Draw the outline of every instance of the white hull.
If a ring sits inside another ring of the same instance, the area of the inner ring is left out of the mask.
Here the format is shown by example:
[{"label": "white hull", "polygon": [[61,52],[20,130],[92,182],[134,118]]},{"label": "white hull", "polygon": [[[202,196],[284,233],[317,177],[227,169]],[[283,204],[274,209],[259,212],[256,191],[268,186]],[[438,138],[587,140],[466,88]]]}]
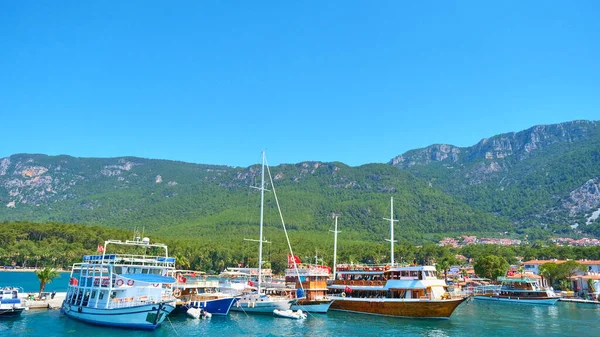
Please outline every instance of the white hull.
[{"label": "white hull", "polygon": [[474,299],[479,300],[493,301],[500,302],[510,302],[514,303],[533,304],[550,305],[554,305],[558,302],[560,298],[534,299],[536,300],[530,299],[526,299],[517,297],[507,298],[503,298],[488,296],[474,296]]},{"label": "white hull", "polygon": [[327,313],[331,304],[334,302],[332,301],[328,303],[310,304],[305,304],[301,305],[295,304],[291,305],[291,310],[301,310],[306,312],[317,313]]},{"label": "white hull", "polygon": [[121,308],[105,309],[84,307],[63,303],[61,311],[71,318],[92,324],[128,328],[153,330],[160,325],[167,316],[175,307],[169,303],[157,304],[159,303],[141,305]]},{"label": "white hull", "polygon": [[268,299],[263,301],[248,301],[240,299],[230,308],[234,311],[239,311],[249,313],[259,313],[272,314],[274,310],[289,310],[292,301],[290,300]]}]

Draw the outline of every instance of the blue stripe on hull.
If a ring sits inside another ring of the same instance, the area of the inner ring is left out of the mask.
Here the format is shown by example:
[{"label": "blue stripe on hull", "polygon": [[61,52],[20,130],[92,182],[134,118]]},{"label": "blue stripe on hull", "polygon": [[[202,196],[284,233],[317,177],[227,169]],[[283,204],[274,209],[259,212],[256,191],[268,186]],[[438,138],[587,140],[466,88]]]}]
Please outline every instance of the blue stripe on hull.
[{"label": "blue stripe on hull", "polygon": [[205,301],[195,301],[190,303],[189,306],[195,308],[199,308],[204,310],[214,315],[227,315],[235,299],[236,298],[230,297],[232,298],[224,298]]},{"label": "blue stripe on hull", "polygon": [[474,296],[474,299],[479,300],[493,301],[497,302],[514,303],[526,304],[549,305],[554,305],[558,302],[559,298],[553,299],[542,299],[536,300],[516,298],[501,298],[489,296]]}]

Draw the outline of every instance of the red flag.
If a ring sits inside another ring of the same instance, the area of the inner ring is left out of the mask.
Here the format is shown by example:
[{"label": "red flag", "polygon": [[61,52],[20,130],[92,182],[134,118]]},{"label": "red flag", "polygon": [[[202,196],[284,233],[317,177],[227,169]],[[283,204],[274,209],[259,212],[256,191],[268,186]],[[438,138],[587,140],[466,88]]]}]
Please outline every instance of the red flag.
[{"label": "red flag", "polygon": [[97,251],[101,253],[105,252],[104,251],[104,246],[102,245],[98,245],[97,247]]},{"label": "red flag", "polygon": [[506,276],[514,276],[514,271],[510,270],[508,271]]},{"label": "red flag", "polygon": [[254,286],[254,282],[250,280],[248,282],[249,287],[250,286]]},{"label": "red flag", "polygon": [[190,276],[193,278],[197,277],[196,276],[196,273],[195,272],[191,272]]},{"label": "red flag", "polygon": [[183,277],[180,273],[177,277],[177,282],[182,283],[186,283],[187,279],[188,278]]},{"label": "red flag", "polygon": [[288,256],[288,263],[289,265],[293,265],[294,263],[298,264],[302,262],[301,261],[299,257],[294,255],[295,256],[289,255]]}]

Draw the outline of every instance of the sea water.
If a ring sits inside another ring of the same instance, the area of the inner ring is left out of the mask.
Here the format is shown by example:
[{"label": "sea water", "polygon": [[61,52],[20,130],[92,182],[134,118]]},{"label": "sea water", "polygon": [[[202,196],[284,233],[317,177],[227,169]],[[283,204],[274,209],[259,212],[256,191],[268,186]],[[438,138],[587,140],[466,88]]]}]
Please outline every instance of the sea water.
[{"label": "sea water", "polygon": [[[75,336],[110,336],[121,337],[150,336],[163,337],[216,335],[221,336],[452,336],[500,336],[504,337],[523,336],[600,336],[600,306],[560,302],[553,306],[499,303],[471,300],[460,305],[449,320],[436,320],[393,318],[331,311],[326,314],[310,314],[307,320],[294,320],[266,315],[247,315],[242,312],[232,312],[226,317],[214,316],[210,319],[202,320],[188,318],[185,314],[171,315],[156,331],[139,331],[93,326],[67,318],[57,310],[31,310],[24,312],[20,318],[8,319],[0,319],[0,336],[54,336],[58,337]],[[5,273],[0,273],[0,284],[4,284]]]}]

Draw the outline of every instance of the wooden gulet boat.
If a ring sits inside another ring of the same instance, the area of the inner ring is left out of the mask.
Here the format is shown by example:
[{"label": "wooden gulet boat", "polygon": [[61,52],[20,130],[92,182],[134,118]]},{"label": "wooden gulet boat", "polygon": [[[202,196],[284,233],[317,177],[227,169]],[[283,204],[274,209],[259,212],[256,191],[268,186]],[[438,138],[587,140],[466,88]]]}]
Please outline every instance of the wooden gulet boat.
[{"label": "wooden gulet boat", "polygon": [[413,266],[397,267],[394,263],[394,255],[393,222],[398,221],[393,219],[393,197],[391,200],[392,210],[390,219],[391,233],[391,262],[386,266],[362,266],[346,265],[336,266],[333,283],[328,286],[329,292],[334,295],[334,301],[329,309],[334,310],[397,317],[431,318],[448,319],[459,305],[468,298],[460,295],[455,297],[448,293],[445,281],[437,277],[437,272],[434,266]]},{"label": "wooden gulet boat", "polygon": [[330,292],[336,295],[335,300],[331,306],[330,310],[337,310],[370,314],[399,317],[434,318],[447,319],[462,302],[466,300],[466,296],[453,298],[447,291],[445,281],[437,278],[435,267],[431,266],[392,267],[386,270],[382,267],[357,267],[346,270],[342,267],[338,272],[339,279],[329,286]]}]

